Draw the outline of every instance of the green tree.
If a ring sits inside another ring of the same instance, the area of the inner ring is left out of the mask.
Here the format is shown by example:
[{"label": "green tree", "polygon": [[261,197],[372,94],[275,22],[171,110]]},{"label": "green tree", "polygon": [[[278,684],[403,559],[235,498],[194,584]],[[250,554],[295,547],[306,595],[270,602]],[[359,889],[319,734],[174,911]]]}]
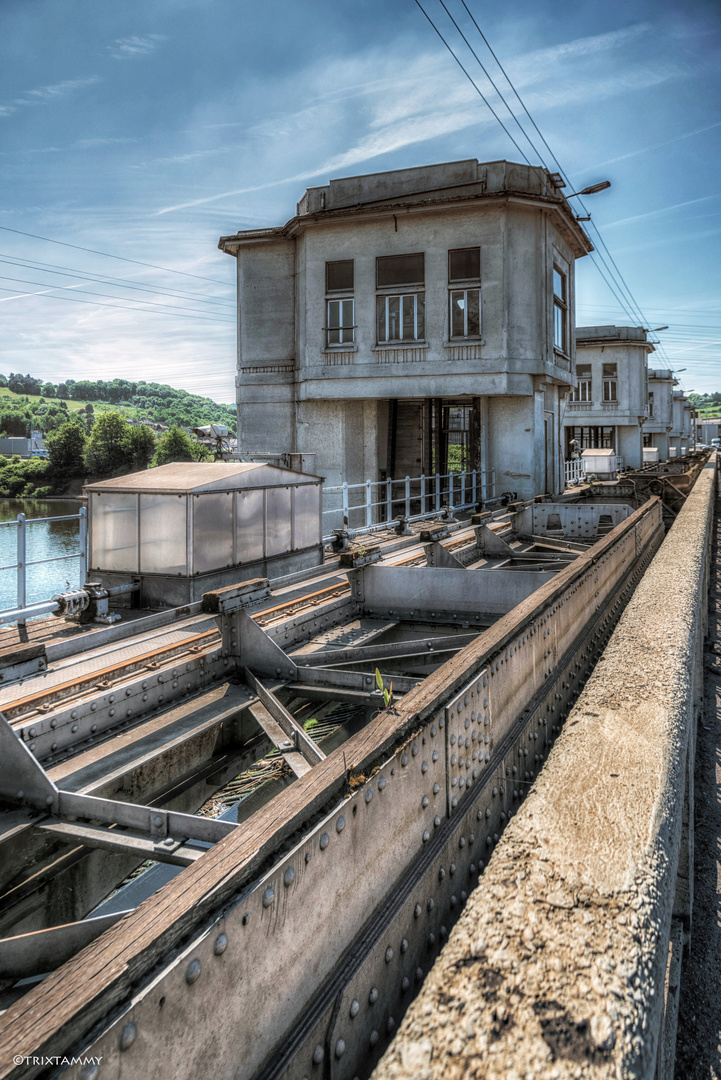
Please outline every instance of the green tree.
[{"label": "green tree", "polygon": [[145,425],[139,424],[137,425],[128,425],[129,429],[127,436],[127,442],[132,461],[131,467],[133,471],[140,471],[146,469],[153,458],[156,448],[156,441],[151,429]]},{"label": "green tree", "polygon": [[158,440],[157,447],[152,462],[153,467],[173,462],[184,462],[210,460],[210,455],[203,445],[193,440],[178,427],[174,426]]},{"label": "green tree", "polygon": [[84,458],[86,470],[95,476],[105,476],[118,475],[132,468],[132,458],[128,445],[128,424],[118,412],[109,411],[98,416],[86,444]]},{"label": "green tree", "polygon": [[48,435],[46,442],[50,464],[53,474],[59,478],[67,478],[84,475],[84,452],[86,440],[81,424],[74,420],[63,423],[59,428]]},{"label": "green tree", "polygon": [[48,382],[43,385],[42,389],[42,393],[44,397],[49,398],[55,398],[55,386],[51,383]]}]

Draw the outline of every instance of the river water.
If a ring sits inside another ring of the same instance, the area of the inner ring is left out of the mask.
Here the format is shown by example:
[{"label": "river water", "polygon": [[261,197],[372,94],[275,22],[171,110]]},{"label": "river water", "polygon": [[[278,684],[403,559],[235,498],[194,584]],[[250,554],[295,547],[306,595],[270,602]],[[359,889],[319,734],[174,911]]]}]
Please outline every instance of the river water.
[{"label": "river water", "polygon": [[[70,555],[79,552],[79,521],[29,523],[34,519],[77,514],[82,503],[75,500],[68,500],[0,499],[0,522],[16,521],[18,513],[25,513],[28,523],[26,534],[26,562]],[[48,600],[53,594],[79,585],[79,558],[64,558],[60,561],[27,567],[27,603]],[[0,568],[17,562],[17,527],[0,524]],[[0,610],[16,607],[17,599],[17,573],[15,569],[0,569]]]}]

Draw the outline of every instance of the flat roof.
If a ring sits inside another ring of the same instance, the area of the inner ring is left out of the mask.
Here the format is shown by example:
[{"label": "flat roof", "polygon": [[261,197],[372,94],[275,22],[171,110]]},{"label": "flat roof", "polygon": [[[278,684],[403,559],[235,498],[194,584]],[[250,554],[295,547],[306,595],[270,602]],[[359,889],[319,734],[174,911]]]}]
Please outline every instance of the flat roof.
[{"label": "flat roof", "polygon": [[123,492],[183,494],[314,483],[321,483],[321,478],[261,462],[173,462],[165,465],[86,485],[85,489],[88,493]]}]

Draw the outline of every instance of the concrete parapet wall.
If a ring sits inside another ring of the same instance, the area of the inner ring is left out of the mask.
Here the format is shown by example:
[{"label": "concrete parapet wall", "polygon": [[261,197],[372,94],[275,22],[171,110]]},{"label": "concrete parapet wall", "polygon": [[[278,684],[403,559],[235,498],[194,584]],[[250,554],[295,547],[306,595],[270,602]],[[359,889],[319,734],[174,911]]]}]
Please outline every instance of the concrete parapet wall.
[{"label": "concrete parapet wall", "polygon": [[699,700],[715,464],[705,466],[691,494],[641,582],[531,792],[509,824],[451,936],[373,1076],[378,1080],[448,1080],[463,1076],[503,1080],[559,1080],[566,1077],[655,1077],[660,1042],[663,1080],[673,1077],[667,1034],[675,1028],[674,975],[681,926],[690,924],[691,896],[687,875],[692,858],[693,753]]}]

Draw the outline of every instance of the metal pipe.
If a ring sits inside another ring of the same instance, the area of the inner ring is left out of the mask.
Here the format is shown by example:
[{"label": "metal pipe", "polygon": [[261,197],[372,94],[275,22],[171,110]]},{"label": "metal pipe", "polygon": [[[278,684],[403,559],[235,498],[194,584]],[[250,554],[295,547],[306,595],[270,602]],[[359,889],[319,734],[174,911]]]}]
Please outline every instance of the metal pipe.
[{"label": "metal pipe", "polygon": [[48,601],[43,603],[28,606],[7,611],[0,613],[0,624],[4,623],[17,621],[20,625],[24,625],[26,619],[41,615],[52,613],[59,609],[59,604],[56,602]]}]

